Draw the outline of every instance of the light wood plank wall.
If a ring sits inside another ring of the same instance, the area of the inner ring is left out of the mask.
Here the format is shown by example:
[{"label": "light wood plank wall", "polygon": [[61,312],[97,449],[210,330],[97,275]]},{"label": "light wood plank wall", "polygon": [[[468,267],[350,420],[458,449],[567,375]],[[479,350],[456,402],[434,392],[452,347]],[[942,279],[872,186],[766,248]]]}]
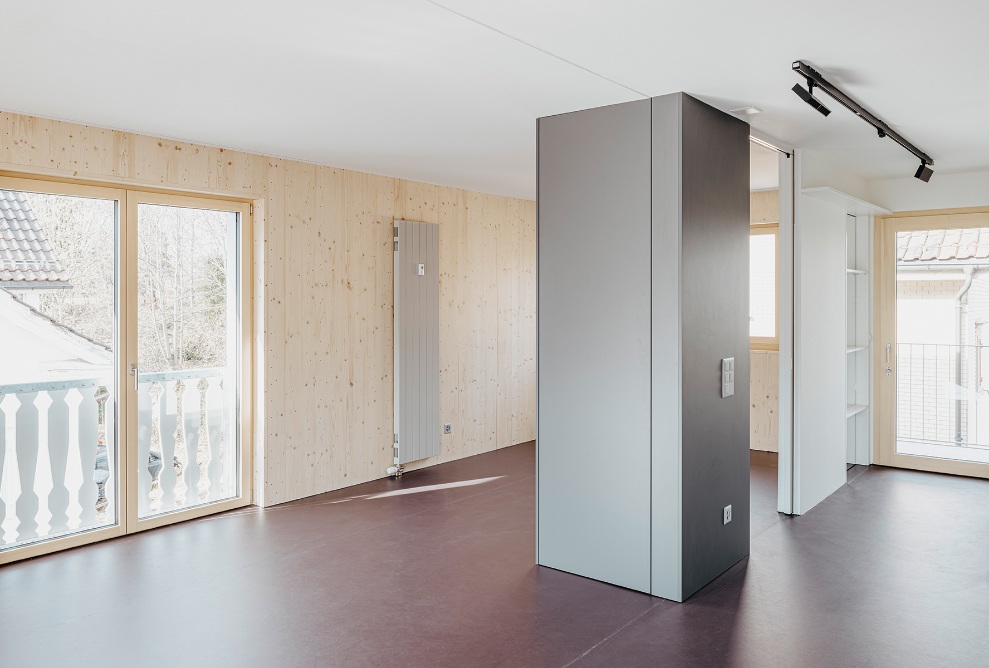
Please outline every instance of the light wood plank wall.
[{"label": "light wood plank wall", "polygon": [[[750,445],[751,449],[778,452],[779,358],[778,351],[762,351],[754,350],[750,352],[751,372]],[[779,190],[754,191],[750,195],[750,221],[751,225],[774,223],[779,223]]]},{"label": "light wood plank wall", "polygon": [[267,506],[383,477],[392,453],[392,223],[397,218],[440,224],[440,368],[441,420],[453,423],[453,435],[442,436],[441,455],[409,468],[431,465],[531,440],[535,437],[536,281],[535,202],[521,200],[10,113],[0,112],[0,170],[248,198],[255,201],[256,302],[263,312],[260,424],[255,494]]}]

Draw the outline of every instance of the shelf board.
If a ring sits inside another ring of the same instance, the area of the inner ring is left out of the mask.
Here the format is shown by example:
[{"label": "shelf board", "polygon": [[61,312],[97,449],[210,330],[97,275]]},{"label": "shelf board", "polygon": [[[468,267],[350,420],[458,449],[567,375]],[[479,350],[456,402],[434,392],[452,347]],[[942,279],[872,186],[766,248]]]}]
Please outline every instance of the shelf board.
[{"label": "shelf board", "polygon": [[846,271],[848,274],[857,275],[864,275],[868,273],[867,271],[863,270],[847,268]]},{"label": "shelf board", "polygon": [[861,351],[867,350],[869,346],[851,346],[846,348],[846,353],[849,354]]},{"label": "shelf board", "polygon": [[806,195],[844,208],[847,213],[854,215],[883,215],[891,213],[889,210],[843,192],[837,189],[825,186],[821,187],[804,188],[800,191]]},{"label": "shelf board", "polygon": [[857,404],[851,404],[847,405],[846,414],[846,418],[849,418],[867,409],[868,407],[867,405]]}]

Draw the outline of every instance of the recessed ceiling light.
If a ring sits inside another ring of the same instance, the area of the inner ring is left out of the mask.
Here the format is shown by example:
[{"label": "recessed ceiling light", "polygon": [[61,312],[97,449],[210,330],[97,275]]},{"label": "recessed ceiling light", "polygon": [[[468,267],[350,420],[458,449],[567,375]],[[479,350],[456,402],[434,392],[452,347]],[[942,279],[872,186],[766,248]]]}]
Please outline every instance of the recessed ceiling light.
[{"label": "recessed ceiling light", "polygon": [[746,116],[758,114],[762,112],[762,110],[756,107],[752,106],[749,106],[730,110],[729,113],[741,116]]}]

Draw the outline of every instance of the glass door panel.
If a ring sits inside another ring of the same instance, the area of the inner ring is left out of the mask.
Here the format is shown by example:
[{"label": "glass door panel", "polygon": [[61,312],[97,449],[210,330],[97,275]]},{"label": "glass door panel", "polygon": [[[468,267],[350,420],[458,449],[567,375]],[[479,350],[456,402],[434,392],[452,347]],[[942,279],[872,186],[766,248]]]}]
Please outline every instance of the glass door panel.
[{"label": "glass door panel", "polygon": [[137,371],[137,506],[139,520],[240,497],[239,383],[240,379],[239,257],[240,221],[238,212],[144,202],[137,204]]},{"label": "glass door panel", "polygon": [[118,525],[120,513],[116,375],[118,287],[117,244],[119,199],[0,189],[0,552]]},{"label": "glass door panel", "polygon": [[896,454],[983,464],[989,463],[989,358],[989,228],[929,229],[901,231],[896,234]]}]

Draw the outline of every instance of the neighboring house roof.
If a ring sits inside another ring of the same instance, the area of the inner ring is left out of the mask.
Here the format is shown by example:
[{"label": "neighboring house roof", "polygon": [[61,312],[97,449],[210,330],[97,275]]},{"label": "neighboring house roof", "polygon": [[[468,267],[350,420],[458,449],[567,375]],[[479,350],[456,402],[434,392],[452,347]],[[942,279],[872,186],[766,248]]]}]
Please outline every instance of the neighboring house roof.
[{"label": "neighboring house roof", "polygon": [[69,277],[56,256],[52,247],[26,199],[24,193],[16,191],[0,190],[0,285],[10,288],[51,287],[68,282]]},{"label": "neighboring house roof", "polygon": [[110,348],[55,320],[20,300],[5,288],[0,291],[0,384],[13,384],[112,375],[113,355]]},{"label": "neighboring house roof", "polygon": [[989,258],[989,228],[971,228],[967,229],[935,230],[924,230],[897,234],[897,260],[902,263],[954,262]]}]

